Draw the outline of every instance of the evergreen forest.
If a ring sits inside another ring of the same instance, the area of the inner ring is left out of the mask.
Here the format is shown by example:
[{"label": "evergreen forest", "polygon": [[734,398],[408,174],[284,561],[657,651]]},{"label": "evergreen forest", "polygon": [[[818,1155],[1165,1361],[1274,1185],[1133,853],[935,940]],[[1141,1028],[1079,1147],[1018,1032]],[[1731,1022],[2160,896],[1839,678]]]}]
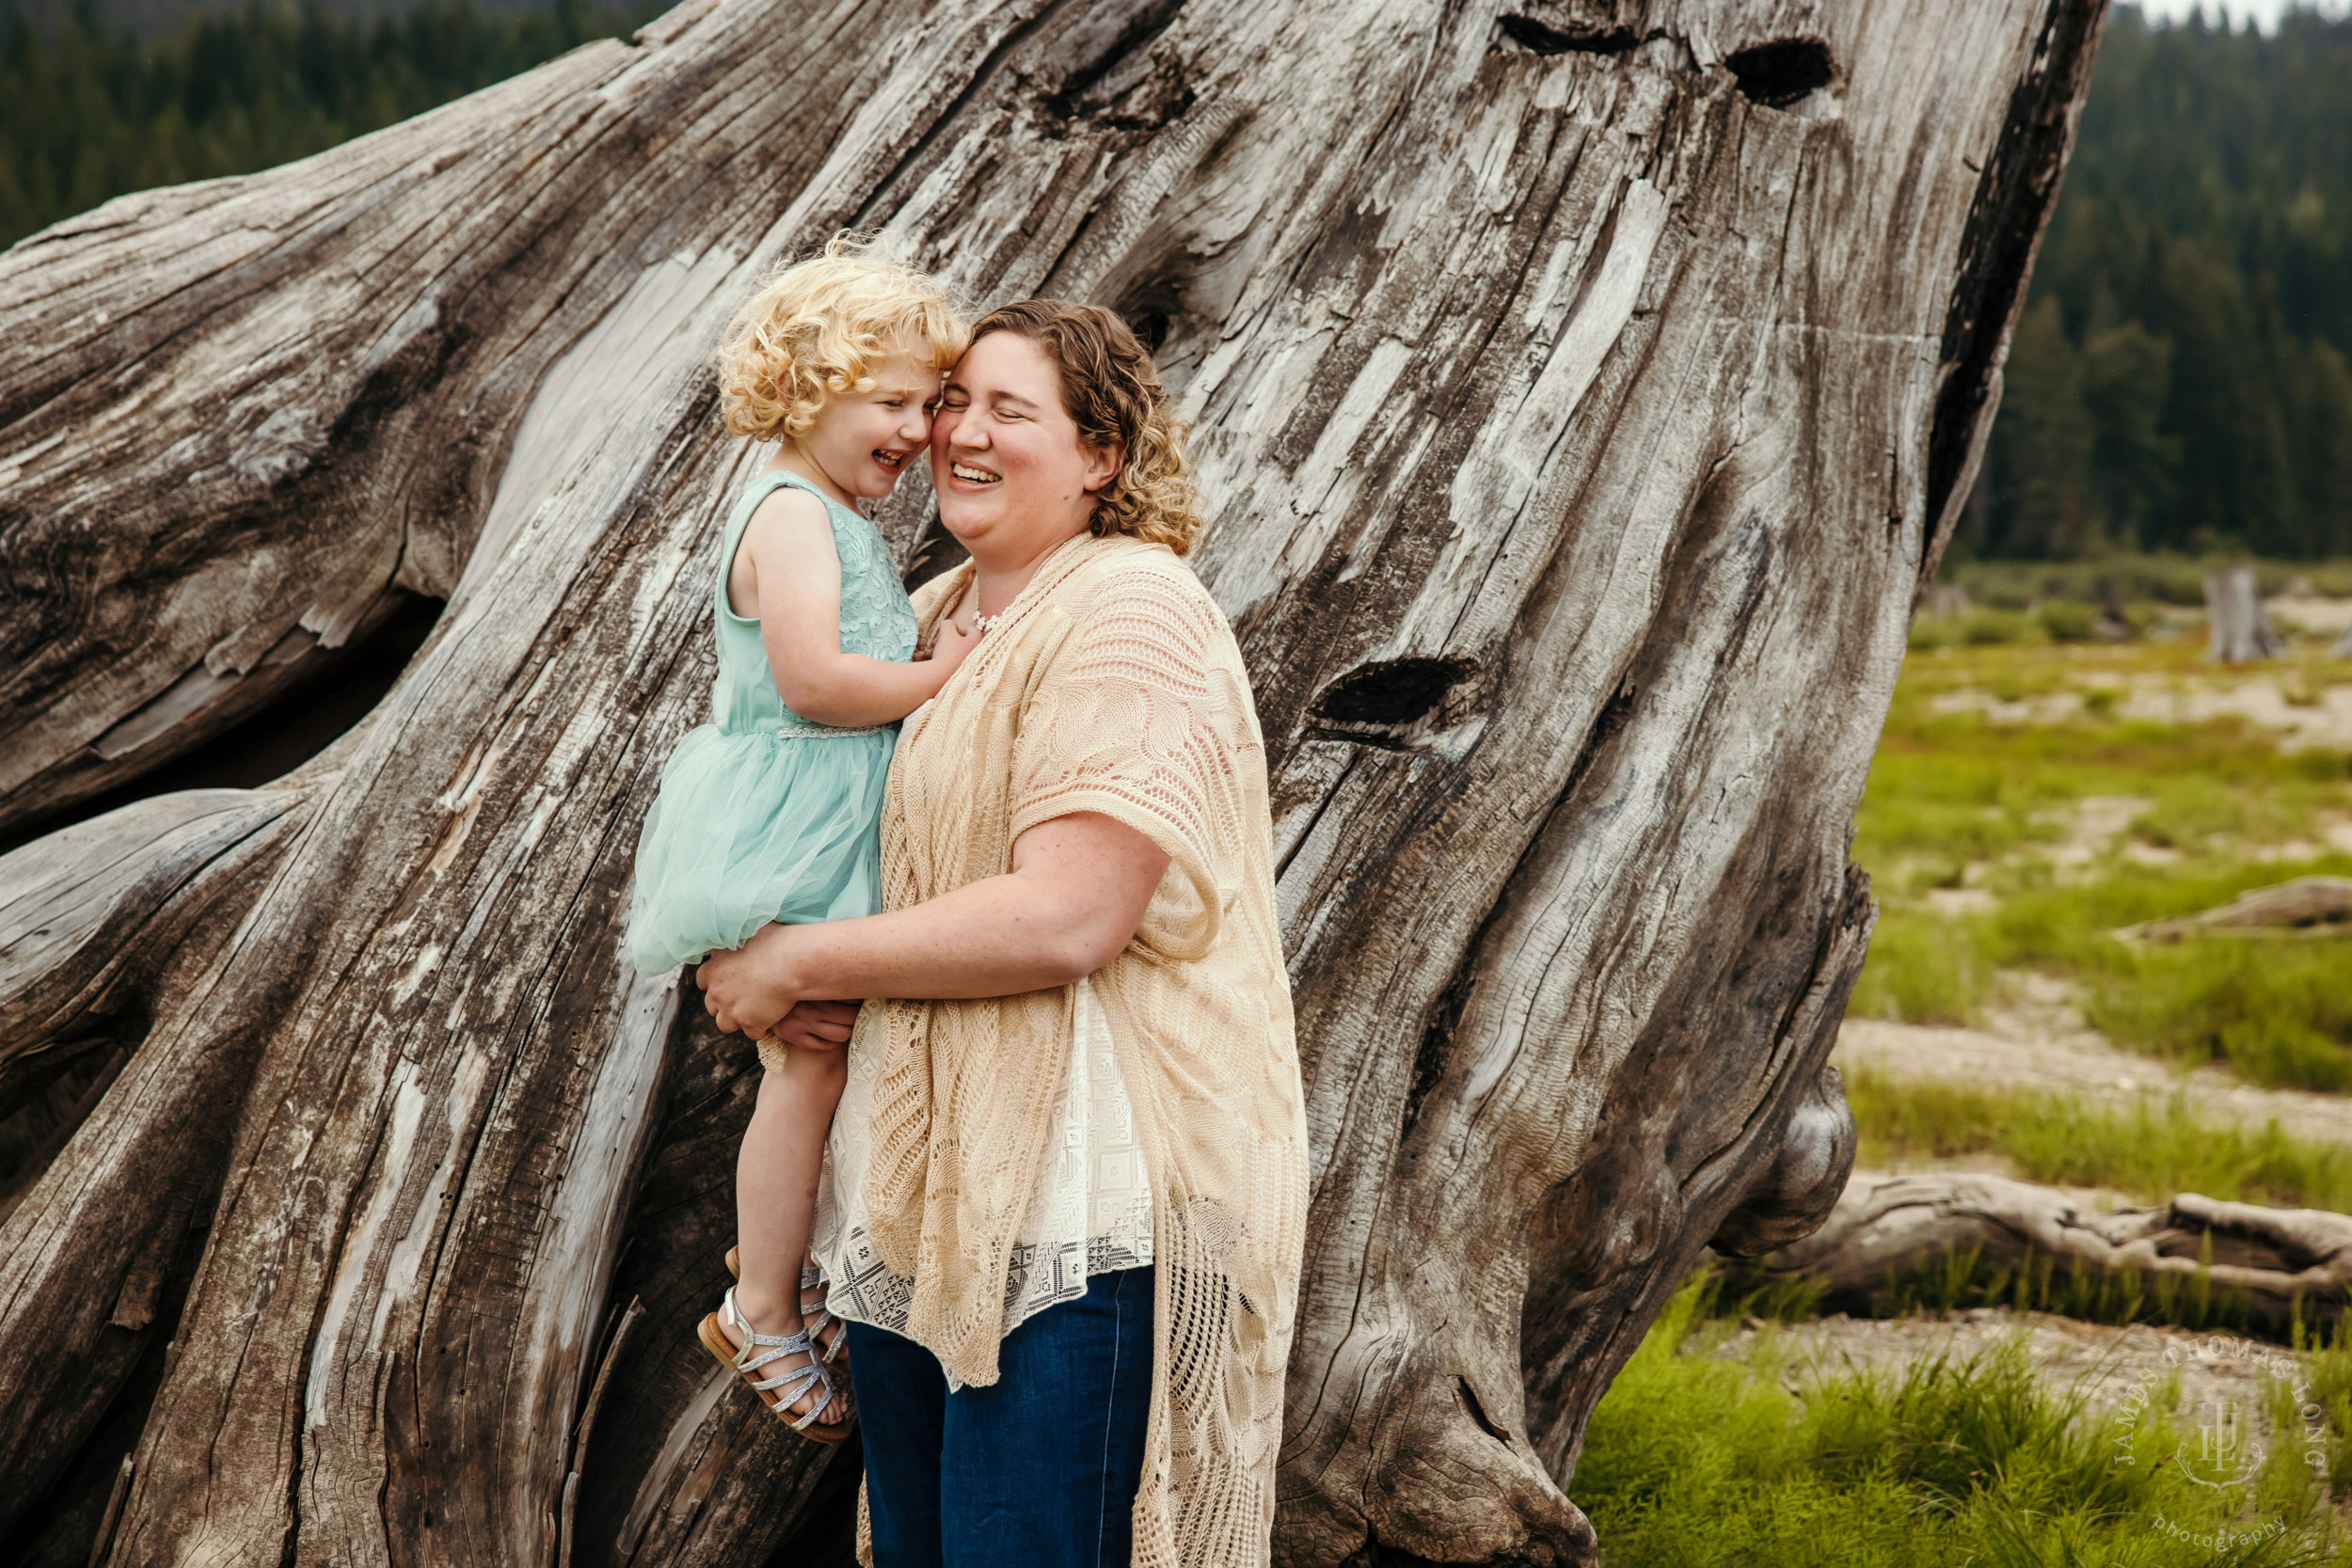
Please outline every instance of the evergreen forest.
[{"label": "evergreen forest", "polygon": [[428,0],[364,19],[254,4],[224,15],[198,15],[178,35],[147,40],[106,24],[86,0],[53,25],[40,25],[0,0],[0,246],[128,191],[260,169],[296,159],[502,80],[593,39],[626,34],[666,7],[630,0],[568,0],[515,14],[485,15],[467,0]]},{"label": "evergreen forest", "polygon": [[2011,346],[2000,415],[1959,546],[1979,556],[2073,560],[2122,549],[2308,559],[2352,554],[2352,19],[2290,10],[2271,36],[2201,23],[2151,28],[2135,7],[2117,8],[2103,40],[2072,166]]},{"label": "evergreen forest", "polygon": [[[2011,349],[2001,412],[1954,556],[2067,560],[2134,549],[2306,559],[2352,555],[2352,19],[2291,10],[2271,35],[2199,21],[2152,27],[2134,6],[2112,12],[2064,192]],[[560,0],[550,8],[491,16],[466,0],[430,0],[368,19],[261,6],[195,20],[176,35],[146,40],[108,27],[86,1],[51,26],[8,10],[0,21],[0,245],[128,190],[267,167],[417,113],[597,37],[625,33],[661,8],[643,0]]]}]

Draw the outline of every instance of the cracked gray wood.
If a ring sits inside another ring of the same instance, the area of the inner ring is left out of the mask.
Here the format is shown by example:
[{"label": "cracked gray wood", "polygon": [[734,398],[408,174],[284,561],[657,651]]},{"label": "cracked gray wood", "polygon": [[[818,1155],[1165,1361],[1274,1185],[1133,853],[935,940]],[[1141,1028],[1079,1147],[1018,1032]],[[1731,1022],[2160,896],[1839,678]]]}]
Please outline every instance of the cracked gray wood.
[{"label": "cracked gray wood", "polygon": [[2339,935],[2352,920],[2352,878],[2311,876],[2245,891],[2229,903],[2186,916],[2141,923],[2117,930],[2114,935],[2125,941],[2171,943],[2197,937],[2249,937],[2306,936],[2325,939]]},{"label": "cracked gray wood", "polygon": [[[1852,1125],[1826,1058],[1872,915],[1844,846],[1918,594],[1967,490],[2096,44],[2100,0],[1529,0],[1525,4],[719,0],[287,169],[121,199],[0,256],[0,537],[6,541],[0,822],[39,822],[275,704],[405,590],[448,601],[434,635],[361,731],[303,774],[262,874],[234,879],[182,968],[139,981],[126,1062],[0,1229],[0,1528],[34,1528],[52,1492],[87,1513],[108,1409],[144,1409],[110,1560],[758,1562],[778,1544],[837,1554],[846,1493],[807,1444],[746,1429],[683,1336],[714,1284],[724,1181],[689,1179],[731,1138],[740,1071],[619,958],[628,853],[661,759],[707,702],[707,595],[722,500],[755,459],[718,434],[705,358],[720,321],[762,270],[850,223],[882,225],[981,300],[1056,293],[1111,303],[1144,328],[1189,417],[1213,521],[1197,562],[1251,659],[1276,789],[1281,896],[1307,1072],[1316,1187],[1275,1544],[1282,1561],[1592,1562],[1592,1530],[1568,1497],[1588,1412],[1702,1247],[1761,1253],[1819,1224],[1851,1165]],[[82,996],[105,962],[101,936],[23,959],[8,995]],[[895,548],[931,558],[915,485],[883,515]],[[167,832],[107,887],[185,878]],[[0,861],[0,885],[46,888],[56,839]],[[95,1026],[44,999],[45,1039]],[[593,1429],[574,1430],[609,1359]]]}]

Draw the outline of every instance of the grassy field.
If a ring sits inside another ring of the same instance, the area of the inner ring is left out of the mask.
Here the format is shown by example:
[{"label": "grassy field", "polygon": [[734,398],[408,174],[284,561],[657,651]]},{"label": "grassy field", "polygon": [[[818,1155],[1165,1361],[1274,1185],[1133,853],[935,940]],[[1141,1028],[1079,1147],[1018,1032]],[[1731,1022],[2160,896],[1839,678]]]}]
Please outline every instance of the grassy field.
[{"label": "grassy field", "polygon": [[2191,1191],[2213,1198],[2352,1212],[2352,1144],[2323,1144],[2287,1135],[2274,1122],[2259,1131],[2208,1122],[2192,1114],[2184,1096],[2146,1097],[2130,1109],[2098,1106],[2042,1089],[1889,1076],[1865,1069],[1847,1074],[1847,1093],[1861,1134],[1857,1164],[1883,1170],[1921,1157],[1932,1160],[1979,1153],[1999,1154],[2022,1180],[2058,1185],[2106,1187],[2151,1202]]},{"label": "grassy field", "polygon": [[[2352,663],[2326,661],[2323,638],[2300,636],[2290,658],[2228,671],[2206,665],[2195,619],[2198,562],[2139,561],[2118,580],[2109,567],[1986,567],[1963,575],[1970,603],[1919,621],[1857,822],[1852,858],[1874,873],[1882,917],[1849,1014],[1916,1024],[1968,1024],[2019,1041],[2040,1072],[2051,1037],[2032,1035],[2052,996],[2114,1043],[2181,1067],[2216,1061],[2254,1085],[2352,1092],[2352,935],[2207,936],[2165,945],[2118,939],[2121,928],[2224,905],[2243,891],[2307,874],[2352,875]],[[2316,1478],[2285,1444],[2236,1492],[2195,1483],[2171,1458],[2186,1439],[2168,1392],[2129,1431],[2029,1359],[2020,1332],[1973,1358],[1940,1352],[1881,1370],[1823,1374],[1793,1359],[1821,1294],[1818,1283],[1703,1272],[1690,1278],[1595,1411],[1573,1485],[1612,1568],[1710,1568],[1758,1563],[1848,1568],[2352,1564],[2352,1341],[2340,1324],[2325,1347],[2295,1332],[2307,1399],[2326,1413],[2326,1466]],[[2342,1143],[2201,1117],[2182,1089],[2122,1098],[1911,1070],[1899,1077],[1861,1065],[1847,1074],[1864,1165],[1886,1169],[1992,1155],[2021,1178],[2157,1200],[2176,1193],[2352,1212],[2352,1114]],[[2201,1278],[2155,1299],[2133,1278],[1995,1266],[1964,1252],[1888,1284],[1877,1311],[1947,1316],[1983,1307],[2212,1330],[2237,1327],[2235,1305]],[[2267,1383],[2261,1397],[2278,1432],[2312,1407]],[[2120,597],[2137,641],[2097,641],[2103,604],[2112,631]],[[2352,569],[2343,580],[2296,585],[2306,592],[2352,594]]]},{"label": "grassy field", "polygon": [[[1973,1360],[1931,1356],[1897,1372],[1797,1377],[1785,1344],[1768,1331],[1737,1355],[1722,1354],[1737,1324],[1711,1276],[1696,1275],[1683,1287],[1594,1412],[1573,1490],[1597,1529],[1608,1568],[1947,1568],[1960,1563],[2021,1568],[2352,1565],[2352,1537],[2329,1498],[2352,1493],[2344,1456],[2352,1428],[2352,1348],[2309,1349],[2304,1394],[2327,1412],[2331,1471],[2314,1478],[2292,1445],[2278,1444],[2249,1486],[2230,1490],[2197,1483],[2169,1460],[2185,1439],[2153,1400],[2146,1418],[2127,1426],[2089,1408],[2081,1390],[2047,1387],[2013,1339]],[[2298,1415],[2293,1391],[2279,1382],[2263,1393],[2275,1430],[2292,1430]]]},{"label": "grassy field", "polygon": [[[2352,875],[2352,761],[2340,711],[2352,689],[2352,664],[2326,660],[2315,645],[2266,665],[2217,670],[2186,638],[2110,644],[2057,641],[2026,630],[2024,641],[1974,643],[1928,619],[1901,678],[1857,821],[1853,858],[1875,874],[1882,918],[1850,1012],[1915,1022],[1980,1022],[2004,998],[2004,978],[2032,970],[2068,983],[2087,1022],[2118,1043],[2175,1062],[2223,1060],[2254,1084],[2352,1091],[2352,943],[2342,935],[2266,941],[2213,937],[2157,946],[2117,941],[2119,927],[2225,904],[2241,891],[2307,874]],[[2309,721],[2303,735],[2250,715]]]}]

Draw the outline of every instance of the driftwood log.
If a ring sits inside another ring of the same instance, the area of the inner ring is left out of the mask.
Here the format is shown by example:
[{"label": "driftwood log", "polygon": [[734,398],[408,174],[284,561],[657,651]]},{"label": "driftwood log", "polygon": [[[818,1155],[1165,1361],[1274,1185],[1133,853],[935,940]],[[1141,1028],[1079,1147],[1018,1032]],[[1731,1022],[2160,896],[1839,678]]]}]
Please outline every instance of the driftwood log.
[{"label": "driftwood log", "polygon": [[2065,1192],[2001,1178],[1970,1174],[1891,1175],[1856,1171],[1827,1222],[1814,1233],[1755,1262],[1748,1271],[1768,1277],[1814,1276],[1828,1286],[1824,1305],[1858,1313],[1874,1311],[1892,1279],[1915,1278],[1963,1252],[2014,1275],[2031,1263],[2060,1277],[2078,1271],[2090,1279],[2129,1282],[2149,1298],[2203,1296],[2217,1309],[2238,1312],[2249,1325],[2281,1336],[2294,1321],[2323,1326],[2341,1319],[2352,1295],[2352,1217],[2316,1210],[2284,1210],[2182,1194],[2166,1203],[2098,1212]]},{"label": "driftwood log", "polygon": [[[1587,1414],[1703,1247],[1753,1256],[1812,1230],[1845,1183],[1853,1127],[1827,1057],[1873,911],[1844,848],[1914,605],[1971,485],[2014,318],[2090,70],[2101,0],[1527,0],[1522,4],[1073,0],[694,0],[649,28],[279,171],[124,198],[0,256],[1,828],[56,823],[291,694],[417,597],[445,605],[430,639],[368,719],[297,772],[252,790],[164,796],[78,823],[0,860],[0,1076],[23,1107],[0,1251],[0,1531],[42,1560],[750,1563],[842,1553],[850,1464],[784,1434],[714,1377],[687,1327],[717,1291],[749,1053],[626,969],[617,944],[634,834],[662,757],[707,702],[707,607],[721,500],[757,458],[719,436],[705,356],[720,321],[763,270],[848,224],[882,225],[985,301],[1045,292],[1111,303],[1149,336],[1190,418],[1214,521],[1198,562],[1250,657],[1276,787],[1280,885],[1308,1080],[1316,1188],[1276,1543],[1283,1562],[1593,1562],[1593,1532],[1568,1497]],[[882,517],[911,565],[940,559],[914,485]]]},{"label": "driftwood log", "polygon": [[2311,876],[2246,891],[2230,903],[2184,917],[2141,923],[2119,929],[2114,935],[2125,941],[2170,943],[2194,936],[2312,936],[2324,938],[2341,935],[2352,922],[2352,878]]},{"label": "driftwood log", "polygon": [[2260,599],[2255,570],[2250,566],[2233,566],[2206,574],[2203,580],[2209,625],[2208,658],[2219,662],[2239,662],[2280,657],[2287,648]]}]

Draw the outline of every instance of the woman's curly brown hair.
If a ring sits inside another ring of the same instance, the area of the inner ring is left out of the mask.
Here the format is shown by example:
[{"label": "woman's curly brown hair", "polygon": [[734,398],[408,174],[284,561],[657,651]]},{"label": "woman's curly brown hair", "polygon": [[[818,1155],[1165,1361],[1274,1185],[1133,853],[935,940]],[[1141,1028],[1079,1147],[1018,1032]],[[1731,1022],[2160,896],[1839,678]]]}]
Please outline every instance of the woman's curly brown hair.
[{"label": "woman's curly brown hair", "polygon": [[1149,353],[1120,315],[1100,307],[1051,299],[1030,299],[1002,307],[982,317],[972,328],[973,342],[993,332],[1010,332],[1042,347],[1059,368],[1064,406],[1077,425],[1081,439],[1093,448],[1121,445],[1124,458],[1117,475],[1099,493],[1089,528],[1096,536],[1123,535],[1166,546],[1180,557],[1189,552],[1203,524],[1185,445],[1185,426],[1175,417]]}]

